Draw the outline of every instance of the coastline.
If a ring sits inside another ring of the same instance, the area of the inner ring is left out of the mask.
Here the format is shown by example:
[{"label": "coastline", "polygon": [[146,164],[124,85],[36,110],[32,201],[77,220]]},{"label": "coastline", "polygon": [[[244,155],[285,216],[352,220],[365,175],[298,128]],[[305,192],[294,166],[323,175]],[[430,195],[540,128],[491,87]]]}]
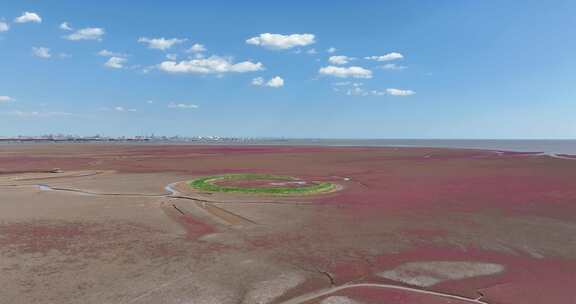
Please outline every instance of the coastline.
[{"label": "coastline", "polygon": [[237,141],[233,140],[211,141],[146,141],[142,142],[126,141],[109,142],[87,141],[82,142],[72,141],[48,141],[0,142],[0,146],[25,145],[68,145],[72,144],[81,145],[156,145],[182,145],[205,146],[253,146],[271,147],[275,146],[282,147],[341,147],[374,148],[382,147],[397,148],[435,148],[479,150],[502,152],[542,153],[553,157],[557,155],[570,158],[576,155],[576,139],[553,139],[549,140],[537,139],[532,140],[520,139],[435,139],[295,139],[273,140],[262,139],[264,140],[255,140]]}]

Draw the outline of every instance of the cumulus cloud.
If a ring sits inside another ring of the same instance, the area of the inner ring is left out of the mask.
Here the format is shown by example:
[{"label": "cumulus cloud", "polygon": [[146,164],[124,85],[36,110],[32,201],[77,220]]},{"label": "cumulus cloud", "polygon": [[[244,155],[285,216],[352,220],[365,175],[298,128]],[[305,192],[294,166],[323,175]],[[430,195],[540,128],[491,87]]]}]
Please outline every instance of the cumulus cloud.
[{"label": "cumulus cloud", "polygon": [[331,47],[326,50],[328,53],[334,53],[338,50],[334,47]]},{"label": "cumulus cloud", "polygon": [[109,57],[107,61],[104,64],[105,67],[116,69],[120,69],[124,68],[124,64],[129,60],[125,57],[128,57],[128,55],[124,53],[110,51],[106,49],[101,49],[97,54],[97,55],[105,57]]},{"label": "cumulus cloud", "polygon": [[0,96],[0,104],[5,103],[6,103],[16,100],[12,97],[3,95],[4,96]]},{"label": "cumulus cloud", "polygon": [[388,63],[381,66],[382,69],[391,70],[402,70],[407,68],[406,66],[398,65],[394,63]]},{"label": "cumulus cloud", "polygon": [[168,108],[179,109],[195,109],[199,108],[199,106],[194,104],[175,103],[170,103],[169,105],[168,103]]},{"label": "cumulus cloud", "polygon": [[123,53],[110,51],[106,49],[104,49],[96,53],[100,56],[107,57],[128,57],[126,56],[128,55]]},{"label": "cumulus cloud", "polygon": [[365,59],[379,61],[381,62],[385,61],[389,61],[396,60],[404,58],[405,57],[401,54],[396,52],[392,52],[387,54],[379,56],[371,56],[365,57]]},{"label": "cumulus cloud", "polygon": [[207,50],[205,46],[202,44],[196,43],[190,47],[187,51],[187,52],[192,53],[196,53],[205,52]]},{"label": "cumulus cloud", "polygon": [[257,86],[264,86],[268,87],[277,88],[284,86],[284,80],[280,76],[276,76],[270,79],[271,80],[266,81],[261,77],[257,77],[252,80],[251,84]]},{"label": "cumulus cloud", "polygon": [[351,60],[355,59],[350,57],[342,55],[338,55],[334,56],[330,56],[328,60],[331,64],[341,65],[348,64]]},{"label": "cumulus cloud", "polygon": [[325,75],[337,77],[342,78],[372,78],[372,71],[361,67],[355,66],[347,67],[328,66],[320,68],[319,72],[321,75]]},{"label": "cumulus cloud", "polygon": [[45,47],[32,47],[32,52],[33,56],[40,58],[47,59],[52,57],[51,52],[50,54],[50,49]]},{"label": "cumulus cloud", "polygon": [[42,22],[42,18],[36,13],[32,12],[24,12],[22,15],[16,18],[15,18],[14,22],[19,23],[40,23]]},{"label": "cumulus cloud", "polygon": [[284,86],[284,82],[283,78],[279,77],[280,76],[275,76],[267,82],[267,86],[271,87],[276,88]]},{"label": "cumulus cloud", "polygon": [[124,65],[127,61],[127,59],[123,57],[119,57],[111,56],[104,65],[105,66],[109,68],[117,69],[121,69],[124,68]]},{"label": "cumulus cloud", "polygon": [[231,58],[216,56],[210,56],[212,57],[180,61],[181,62],[171,61],[165,61],[159,64],[158,68],[163,71],[173,73],[207,74],[220,74],[232,72],[239,73],[258,71],[264,69],[263,64],[259,62],[255,63],[250,61],[246,61],[234,63]]},{"label": "cumulus cloud", "polygon": [[67,23],[69,22],[62,22],[59,26],[60,29],[63,30],[67,31],[71,31],[74,29]]},{"label": "cumulus cloud", "polygon": [[153,49],[158,49],[163,51],[168,49],[177,44],[183,43],[187,40],[185,39],[171,38],[172,39],[158,38],[152,38],[142,37],[138,39],[138,42],[142,43],[147,44],[148,48]]},{"label": "cumulus cloud", "polygon": [[406,90],[393,88],[390,88],[386,89],[386,91],[389,95],[396,96],[407,96],[414,95],[415,93],[415,92],[411,90]]},{"label": "cumulus cloud", "polygon": [[5,21],[0,21],[0,32],[5,32],[9,30],[10,28],[8,24],[9,23],[3,22]]},{"label": "cumulus cloud", "polygon": [[74,41],[83,40],[94,40],[101,41],[103,36],[105,32],[103,28],[89,27],[90,28],[85,28],[75,31],[69,35],[65,36],[66,39]]},{"label": "cumulus cloud", "polygon": [[294,47],[305,46],[315,43],[315,35],[311,34],[295,34],[287,35],[267,33],[263,33],[258,36],[253,37],[246,40],[247,45],[248,44],[261,46],[269,49],[280,50],[289,49]]}]

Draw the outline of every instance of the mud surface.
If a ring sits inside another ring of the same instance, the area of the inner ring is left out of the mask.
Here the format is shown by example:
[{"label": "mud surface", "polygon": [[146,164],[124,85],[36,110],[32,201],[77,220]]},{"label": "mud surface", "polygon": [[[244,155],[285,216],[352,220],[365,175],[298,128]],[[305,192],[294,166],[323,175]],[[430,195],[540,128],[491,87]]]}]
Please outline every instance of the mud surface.
[{"label": "mud surface", "polygon": [[[576,293],[572,285],[576,280],[576,161],[542,154],[423,148],[327,148],[322,147],[89,145],[5,145],[0,150],[0,303],[14,303],[390,303],[576,303]],[[305,197],[272,197],[186,192],[184,181],[207,175],[253,172],[297,176],[306,181],[332,181],[342,186],[339,192]]]}]

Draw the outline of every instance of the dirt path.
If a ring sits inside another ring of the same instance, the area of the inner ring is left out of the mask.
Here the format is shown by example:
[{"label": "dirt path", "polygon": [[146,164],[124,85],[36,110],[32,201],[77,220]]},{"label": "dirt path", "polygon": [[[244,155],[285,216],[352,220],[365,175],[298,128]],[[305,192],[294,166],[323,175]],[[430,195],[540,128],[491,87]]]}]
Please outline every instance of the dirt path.
[{"label": "dirt path", "polygon": [[34,185],[34,183],[25,183],[28,182],[36,182],[46,180],[53,180],[69,178],[75,178],[73,179],[81,178],[92,177],[105,174],[113,173],[113,171],[70,171],[72,172],[58,173],[50,173],[46,172],[42,173],[33,173],[11,174],[3,173],[0,177],[0,186],[15,186]]},{"label": "dirt path", "polygon": [[129,193],[109,193],[95,192],[74,188],[56,187],[45,184],[29,185],[22,185],[25,186],[34,186],[43,191],[52,191],[76,194],[81,195],[114,197],[154,197],[164,199],[184,199],[192,201],[213,217],[228,225],[236,226],[249,225],[253,225],[257,224],[255,221],[215,205],[217,203],[223,203],[218,201],[205,200],[184,196],[174,188],[174,183],[165,186],[166,192],[164,193],[151,194]]},{"label": "dirt path", "polygon": [[78,189],[74,188],[54,187],[50,186],[46,184],[37,184],[36,186],[40,188],[40,190],[47,191],[54,191],[69,192],[81,194],[85,195],[98,196],[109,196],[132,197],[166,197],[172,194],[170,193],[160,193],[156,194],[152,193],[151,194],[129,193],[108,193],[94,192],[86,190]]}]

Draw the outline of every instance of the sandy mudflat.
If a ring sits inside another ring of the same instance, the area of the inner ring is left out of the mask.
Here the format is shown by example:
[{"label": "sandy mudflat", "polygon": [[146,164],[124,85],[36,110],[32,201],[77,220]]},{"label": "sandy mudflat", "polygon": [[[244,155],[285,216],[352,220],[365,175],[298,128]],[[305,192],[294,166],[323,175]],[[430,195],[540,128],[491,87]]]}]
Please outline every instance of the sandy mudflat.
[{"label": "sandy mudflat", "polygon": [[[576,161],[536,154],[498,153],[489,151],[422,148],[395,148],[252,146],[67,145],[2,145],[0,153],[0,303],[313,303],[417,303],[576,303],[576,186]],[[202,175],[251,172],[294,176],[306,181],[330,181],[340,185],[339,192],[302,197],[276,197],[188,192],[182,182]],[[63,172],[47,173],[57,167]]]}]

